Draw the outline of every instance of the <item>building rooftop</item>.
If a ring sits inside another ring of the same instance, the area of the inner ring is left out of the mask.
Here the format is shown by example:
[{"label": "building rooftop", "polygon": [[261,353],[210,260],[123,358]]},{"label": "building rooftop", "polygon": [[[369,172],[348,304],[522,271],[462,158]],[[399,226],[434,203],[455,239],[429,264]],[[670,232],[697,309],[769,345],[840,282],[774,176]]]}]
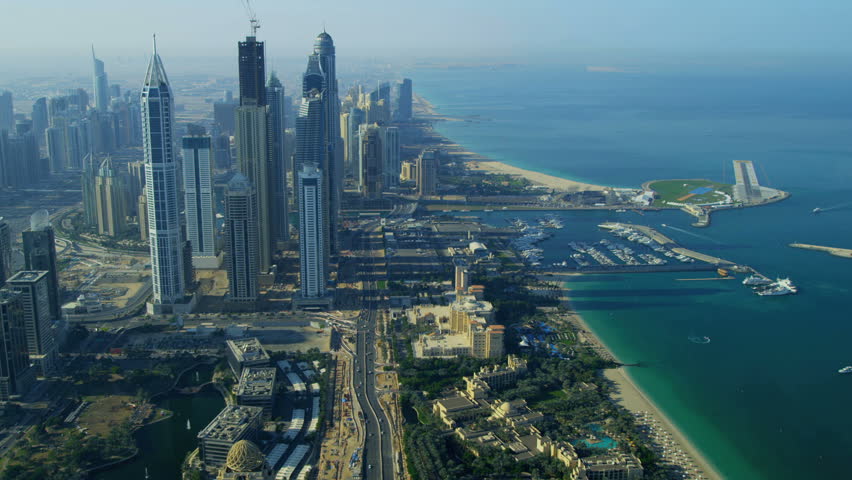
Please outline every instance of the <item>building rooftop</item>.
[{"label": "building rooftop", "polygon": [[250,426],[252,422],[262,415],[263,409],[259,407],[228,405],[203,429],[198,433],[197,438],[200,440],[218,440],[228,442],[233,442],[242,437]]},{"label": "building rooftop", "polygon": [[34,271],[36,270],[28,271],[20,271],[6,281],[10,283],[19,282],[32,282],[36,281],[41,277],[45,276],[48,273],[45,271]]},{"label": "building rooftop", "polygon": [[276,368],[272,367],[249,367],[243,369],[239,383],[238,396],[269,396],[273,395],[276,376]]},{"label": "building rooftop", "polygon": [[475,403],[468,399],[459,395],[448,397],[435,401],[439,406],[448,412],[452,412],[469,408],[475,406]]},{"label": "building rooftop", "polygon": [[257,338],[246,338],[248,339],[227,340],[226,344],[233,353],[235,358],[241,362],[258,362],[262,361],[269,362],[270,358],[266,351],[263,348],[260,342]]}]

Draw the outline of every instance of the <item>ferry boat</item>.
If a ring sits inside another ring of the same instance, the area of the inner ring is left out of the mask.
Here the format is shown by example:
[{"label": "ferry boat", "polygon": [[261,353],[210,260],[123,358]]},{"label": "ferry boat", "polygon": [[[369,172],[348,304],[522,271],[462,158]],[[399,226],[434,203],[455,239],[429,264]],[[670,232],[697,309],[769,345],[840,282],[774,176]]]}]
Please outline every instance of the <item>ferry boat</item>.
[{"label": "ferry boat", "polygon": [[757,275],[751,275],[744,279],[742,283],[743,285],[752,286],[759,286],[768,285],[772,284],[772,281],[765,277]]},{"label": "ferry boat", "polygon": [[838,370],[838,374],[839,373],[843,374],[852,373],[852,366],[847,366]]},{"label": "ferry boat", "polygon": [[789,278],[779,279],[768,286],[764,289],[757,290],[756,293],[760,296],[776,296],[793,294],[797,293],[797,288],[794,286]]}]

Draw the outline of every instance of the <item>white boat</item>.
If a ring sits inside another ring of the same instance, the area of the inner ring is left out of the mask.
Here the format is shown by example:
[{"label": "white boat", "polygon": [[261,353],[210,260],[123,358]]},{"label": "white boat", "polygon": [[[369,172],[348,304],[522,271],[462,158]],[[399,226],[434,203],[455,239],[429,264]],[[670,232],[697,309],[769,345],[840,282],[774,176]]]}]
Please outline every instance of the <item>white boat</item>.
[{"label": "white boat", "polygon": [[756,286],[769,285],[773,283],[771,280],[765,277],[757,275],[751,275],[743,280],[742,284],[749,286]]},{"label": "white boat", "polygon": [[186,429],[189,430],[191,429],[191,424],[189,419],[187,419],[186,425]]},{"label": "white boat", "polygon": [[852,366],[847,366],[838,370],[838,374],[839,373],[843,374],[852,373]]},{"label": "white boat", "polygon": [[797,293],[797,287],[794,286],[789,278],[778,279],[764,289],[757,290],[756,293],[760,296],[777,296],[795,294]]}]

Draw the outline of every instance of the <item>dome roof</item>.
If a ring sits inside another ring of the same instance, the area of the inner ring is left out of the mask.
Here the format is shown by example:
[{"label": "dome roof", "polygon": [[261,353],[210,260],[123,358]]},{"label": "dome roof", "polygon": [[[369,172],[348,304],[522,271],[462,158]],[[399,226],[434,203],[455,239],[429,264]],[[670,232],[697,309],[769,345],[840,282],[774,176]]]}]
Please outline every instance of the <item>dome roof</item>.
[{"label": "dome roof", "polygon": [[237,472],[251,472],[258,471],[264,466],[265,458],[257,446],[249,440],[240,440],[231,447],[226,458],[226,467],[232,471]]},{"label": "dome roof", "polygon": [[326,32],[324,31],[316,36],[314,47],[314,53],[330,54],[334,54],[334,46],[332,37]]}]

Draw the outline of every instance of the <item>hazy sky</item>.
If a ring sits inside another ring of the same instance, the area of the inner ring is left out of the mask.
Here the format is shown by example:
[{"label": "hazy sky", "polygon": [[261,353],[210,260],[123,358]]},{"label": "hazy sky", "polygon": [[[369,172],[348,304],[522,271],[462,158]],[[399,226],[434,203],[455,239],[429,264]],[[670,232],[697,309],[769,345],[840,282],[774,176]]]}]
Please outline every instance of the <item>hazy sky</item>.
[{"label": "hazy sky", "polygon": [[[267,42],[268,56],[302,55],[309,52],[314,37],[325,25],[335,40],[339,54],[387,56],[405,54],[416,56],[512,56],[539,52],[550,55],[568,49],[635,49],[716,52],[751,50],[836,53],[852,50],[849,20],[852,16],[852,1],[844,0],[451,0],[254,0],[252,4],[262,26],[257,35]],[[156,31],[162,54],[171,56],[200,55],[207,56],[232,55],[236,40],[248,33],[248,20],[241,0],[59,0],[7,1],[0,7],[0,57],[77,55],[93,42],[100,56],[139,55],[149,50],[151,34]]]}]

